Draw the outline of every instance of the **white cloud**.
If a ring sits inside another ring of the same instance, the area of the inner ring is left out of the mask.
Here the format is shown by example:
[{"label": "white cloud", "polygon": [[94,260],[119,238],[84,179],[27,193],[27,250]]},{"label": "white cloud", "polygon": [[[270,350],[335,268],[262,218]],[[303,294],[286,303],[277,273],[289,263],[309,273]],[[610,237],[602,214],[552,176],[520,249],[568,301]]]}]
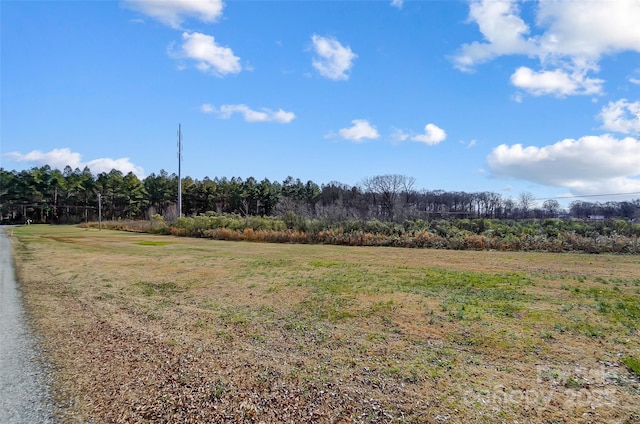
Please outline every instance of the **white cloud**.
[{"label": "white cloud", "polygon": [[345,80],[349,78],[348,71],[353,67],[353,62],[357,56],[348,46],[344,46],[334,38],[318,36],[314,34],[312,37],[313,48],[316,55],[312,62],[313,67],[323,76],[333,80]]},{"label": "white cloud", "polygon": [[222,0],[125,0],[123,3],[124,6],[138,11],[156,19],[168,26],[178,29],[186,17],[191,17],[207,23],[215,22],[222,14],[222,10],[224,6]]},{"label": "white cloud", "polygon": [[425,133],[411,137],[412,141],[420,142],[424,143],[428,145],[435,145],[445,140],[447,136],[445,131],[434,124],[430,123],[424,127]]},{"label": "white cloud", "polygon": [[170,56],[179,59],[190,59],[196,61],[196,68],[203,72],[221,77],[233,73],[239,73],[242,69],[238,58],[230,48],[217,45],[213,36],[208,35],[196,32],[191,33],[185,32],[182,34],[183,42],[180,52],[173,52],[173,45],[170,45],[168,51]]},{"label": "white cloud", "polygon": [[144,178],[144,172],[143,168],[132,163],[129,158],[120,158],[116,159],[106,158],[100,158],[86,162],[86,166],[88,166],[91,171],[95,173],[108,172],[114,169],[119,170],[125,174],[132,172],[140,178]]},{"label": "white cloud", "polygon": [[125,174],[132,172],[140,178],[144,178],[144,172],[143,168],[132,163],[129,158],[121,158],[117,159],[107,158],[101,158],[88,161],[82,161],[81,153],[73,152],[68,148],[54,149],[48,152],[43,152],[35,150],[25,154],[14,152],[7,153],[4,155],[19,163],[25,162],[32,163],[42,166],[48,165],[55,169],[63,170],[67,165],[74,169],[77,168],[82,169],[86,166],[95,174],[103,172],[109,172],[113,169],[119,170]]},{"label": "white cloud", "polygon": [[633,84],[638,85],[640,85],[640,68],[637,68],[630,73],[632,74],[628,76],[628,81]]},{"label": "white cloud", "polygon": [[626,134],[640,134],[640,101],[636,102],[629,102],[625,99],[622,99],[615,102],[609,102],[609,104],[603,108],[599,116],[603,123],[602,128],[608,130]]},{"label": "white cloud", "polygon": [[356,119],[351,121],[353,126],[349,128],[344,128],[339,130],[339,134],[342,138],[353,141],[357,142],[361,142],[365,139],[375,139],[379,138],[379,134],[376,128],[370,124],[367,120],[360,119]]},{"label": "white cloud", "polygon": [[603,55],[627,50],[640,52],[640,2],[635,0],[595,1],[571,1],[541,0],[536,18],[538,25],[547,28],[540,38],[539,44],[542,49],[542,54],[574,57],[590,60],[597,60]]},{"label": "white cloud", "polygon": [[211,114],[216,112],[216,111],[215,107],[210,104],[202,104],[200,108],[203,113],[207,114]]},{"label": "white cloud", "polygon": [[203,113],[210,114],[216,114],[222,119],[228,119],[235,113],[239,113],[243,115],[246,122],[269,122],[288,123],[294,120],[296,116],[293,112],[288,112],[278,108],[277,112],[267,108],[262,108],[258,111],[252,109],[246,105],[242,104],[232,105],[223,105],[217,108],[209,104],[203,104],[200,109]]},{"label": "white cloud", "polygon": [[487,162],[492,174],[497,177],[521,179],[544,185],[569,188],[575,194],[623,193],[640,191],[640,140],[629,137],[620,140],[606,134],[601,136],[586,136],[579,139],[566,139],[551,145],[540,147],[533,146],[525,147],[519,144],[509,146],[504,144],[496,147],[488,157]]},{"label": "white cloud", "polygon": [[395,7],[399,9],[401,9],[403,6],[403,0],[392,0],[391,2],[391,6]]},{"label": "white cloud", "polygon": [[511,77],[511,83],[515,86],[523,89],[536,96],[543,95],[554,95],[561,97],[580,94],[585,95],[591,95],[600,93],[602,89],[603,80],[599,79],[587,78],[584,72],[579,72],[569,73],[561,69],[557,69],[553,71],[543,71],[537,72],[527,67],[519,67]]},{"label": "white cloud", "polygon": [[535,45],[523,36],[529,33],[529,26],[518,16],[519,12],[516,0],[497,1],[493,0],[475,0],[470,3],[469,20],[477,23],[487,43],[474,42],[470,44],[464,44],[454,59],[457,68],[467,71],[472,69],[476,65],[491,60],[500,55],[515,54],[525,54],[535,50]]},{"label": "white cloud", "polygon": [[503,55],[523,55],[539,59],[541,71],[535,71],[522,67],[511,77],[513,84],[536,95],[549,94],[562,96],[581,94],[601,94],[603,81],[587,77],[588,72],[599,72],[598,63],[603,55],[626,51],[640,51],[640,0],[592,1],[573,1],[539,0],[535,9],[535,35],[528,23],[521,16],[518,0],[471,0],[468,20],[477,24],[484,40],[462,45],[453,59],[455,67],[468,72],[478,65]]}]

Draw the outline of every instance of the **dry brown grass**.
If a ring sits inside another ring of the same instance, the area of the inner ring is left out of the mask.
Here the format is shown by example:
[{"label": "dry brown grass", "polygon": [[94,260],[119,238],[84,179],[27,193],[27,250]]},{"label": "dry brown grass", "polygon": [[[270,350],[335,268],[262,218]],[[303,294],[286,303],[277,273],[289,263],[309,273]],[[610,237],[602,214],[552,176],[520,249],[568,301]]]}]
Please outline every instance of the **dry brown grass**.
[{"label": "dry brown grass", "polygon": [[16,227],[13,242],[24,298],[56,371],[56,393],[63,406],[59,412],[62,422],[398,422],[541,423],[640,422],[640,385],[637,377],[620,362],[621,357],[640,358],[638,311],[640,304],[640,257],[627,256],[459,251],[245,243],[179,238],[62,227]]}]

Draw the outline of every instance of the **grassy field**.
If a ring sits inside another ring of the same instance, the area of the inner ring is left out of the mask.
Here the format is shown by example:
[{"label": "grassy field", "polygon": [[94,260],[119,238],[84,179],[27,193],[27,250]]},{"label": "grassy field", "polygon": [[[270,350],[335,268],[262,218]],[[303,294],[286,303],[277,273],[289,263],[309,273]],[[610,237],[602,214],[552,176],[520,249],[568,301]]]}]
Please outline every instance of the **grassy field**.
[{"label": "grassy field", "polygon": [[24,299],[55,369],[56,395],[64,403],[59,415],[63,422],[265,422],[550,423],[640,423],[640,256],[459,251],[225,242],[63,227],[33,226],[13,229],[12,241]]}]

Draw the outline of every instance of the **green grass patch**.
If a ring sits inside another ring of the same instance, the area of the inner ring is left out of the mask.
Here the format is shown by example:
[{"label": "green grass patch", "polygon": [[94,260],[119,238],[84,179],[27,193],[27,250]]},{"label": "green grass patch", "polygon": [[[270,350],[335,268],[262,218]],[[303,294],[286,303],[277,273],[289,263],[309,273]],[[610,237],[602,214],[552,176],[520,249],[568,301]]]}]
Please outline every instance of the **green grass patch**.
[{"label": "green grass patch", "polygon": [[179,293],[184,292],[185,289],[179,286],[173,282],[157,283],[145,282],[140,282],[135,285],[142,289],[144,295],[148,297],[155,296],[168,296]]},{"label": "green grass patch", "polygon": [[334,293],[318,293],[301,302],[299,309],[300,314],[317,319],[333,322],[343,321],[343,320],[354,317],[353,305],[355,304],[355,299],[352,297],[338,295]]},{"label": "green grass patch", "polygon": [[619,323],[626,327],[630,332],[634,332],[639,328],[640,322],[640,303],[637,296],[633,296],[622,294],[619,288],[615,287],[613,289],[603,288],[594,288],[584,291],[585,295],[592,298],[594,303],[594,307],[600,314],[604,315],[614,322]]},{"label": "green grass patch", "polygon": [[146,246],[165,246],[171,244],[170,242],[164,241],[139,241],[134,244]]},{"label": "green grass patch", "polygon": [[309,265],[313,267],[327,268],[345,266],[345,263],[341,262],[333,261],[321,261],[315,260],[317,261],[313,261],[309,262]]},{"label": "green grass patch", "polygon": [[630,356],[626,356],[628,357],[623,357],[621,360],[625,366],[626,366],[634,373],[639,376],[640,376],[640,360],[637,359]]},{"label": "green grass patch", "polygon": [[376,303],[367,307],[360,307],[357,301],[360,295],[381,295],[408,294],[440,299],[442,310],[448,313],[449,321],[480,320],[487,316],[519,319],[537,300],[533,294],[529,293],[526,289],[534,284],[530,277],[521,273],[492,273],[399,266],[383,266],[332,261],[318,261],[308,262],[315,270],[311,276],[301,280],[297,279],[289,283],[313,287],[314,295],[305,301],[302,306],[305,313],[312,315],[319,319],[327,319],[334,322],[360,316],[371,316],[392,312],[395,307],[392,300]]}]

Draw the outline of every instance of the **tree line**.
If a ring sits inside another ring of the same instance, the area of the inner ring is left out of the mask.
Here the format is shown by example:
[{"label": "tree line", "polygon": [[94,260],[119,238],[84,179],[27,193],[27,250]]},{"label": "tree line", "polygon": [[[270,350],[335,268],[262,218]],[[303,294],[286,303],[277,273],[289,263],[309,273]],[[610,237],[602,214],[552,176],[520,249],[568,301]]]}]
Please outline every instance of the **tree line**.
[{"label": "tree line", "polygon": [[[352,186],[334,181],[320,185],[310,180],[305,182],[289,177],[280,182],[263,179],[232,177],[195,179],[188,177],[182,178],[182,215],[195,216],[210,213],[250,216],[320,219],[331,222],[375,220],[400,223],[409,220],[458,219],[475,219],[479,218],[500,219],[555,218],[564,216],[578,218],[631,219],[640,217],[640,200],[601,203],[597,202],[574,201],[566,211],[552,198],[538,204],[530,193],[522,193],[515,199],[491,192],[474,192],[416,189],[414,177],[394,174],[364,178],[358,185]],[[100,210],[103,220],[147,219],[159,214],[166,222],[178,218],[177,203],[178,177],[163,170],[141,179],[132,173],[125,174],[115,169],[95,175],[86,167],[81,170],[67,166],[62,171],[46,166],[18,171],[8,171],[0,168],[0,218],[3,223],[20,223],[30,220],[35,223],[78,223],[98,220],[98,193],[101,199]]]}]

